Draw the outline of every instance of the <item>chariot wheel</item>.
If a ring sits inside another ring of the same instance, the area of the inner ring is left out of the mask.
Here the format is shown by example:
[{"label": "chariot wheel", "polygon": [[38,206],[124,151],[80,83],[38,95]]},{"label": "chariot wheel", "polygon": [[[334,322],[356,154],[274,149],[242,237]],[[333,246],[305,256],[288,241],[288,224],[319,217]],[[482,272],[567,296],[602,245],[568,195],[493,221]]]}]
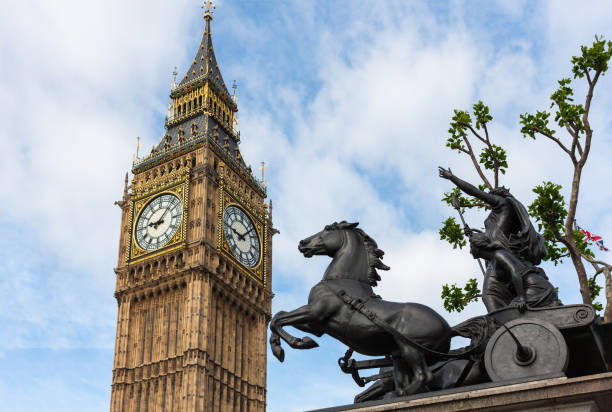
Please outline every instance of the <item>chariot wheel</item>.
[{"label": "chariot wheel", "polygon": [[568,362],[568,349],[564,338],[558,329],[552,324],[546,321],[535,319],[517,319],[507,323],[497,330],[490,339],[486,347],[485,356],[485,368],[493,382],[524,378],[533,376],[565,372]]}]

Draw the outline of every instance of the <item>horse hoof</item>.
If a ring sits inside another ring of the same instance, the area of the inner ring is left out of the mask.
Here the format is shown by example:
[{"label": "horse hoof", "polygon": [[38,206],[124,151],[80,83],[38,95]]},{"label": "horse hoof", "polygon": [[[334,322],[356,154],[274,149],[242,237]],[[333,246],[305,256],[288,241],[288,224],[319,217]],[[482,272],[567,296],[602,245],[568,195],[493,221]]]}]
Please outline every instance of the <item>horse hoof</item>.
[{"label": "horse hoof", "polygon": [[395,397],[401,397],[406,396],[406,392],[404,390],[396,389],[394,392]]},{"label": "horse hoof", "polygon": [[314,348],[319,346],[318,343],[309,337],[305,337],[300,340],[299,350],[300,349],[309,349]]},{"label": "horse hoof", "polygon": [[272,350],[272,351],[274,355],[280,362],[284,362],[284,356],[285,358],[284,349],[281,348],[283,347],[274,347],[273,345]]}]

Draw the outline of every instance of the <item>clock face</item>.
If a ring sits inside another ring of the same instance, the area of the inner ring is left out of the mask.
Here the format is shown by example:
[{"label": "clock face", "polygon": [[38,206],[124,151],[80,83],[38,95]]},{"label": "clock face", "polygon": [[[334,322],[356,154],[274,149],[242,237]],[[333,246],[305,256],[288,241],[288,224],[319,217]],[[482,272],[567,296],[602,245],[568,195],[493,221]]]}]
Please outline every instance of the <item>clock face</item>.
[{"label": "clock face", "polygon": [[223,221],[225,236],[230,249],[236,258],[244,265],[248,267],[255,267],[259,261],[261,248],[259,238],[256,229],[251,220],[243,210],[235,206],[230,206],[225,209],[223,217]]},{"label": "clock face", "polygon": [[172,194],[162,194],[151,201],[147,204],[138,217],[135,229],[135,235],[136,241],[140,247],[146,250],[155,250],[160,248],[169,242],[180,227],[183,208],[181,202],[178,197]]}]

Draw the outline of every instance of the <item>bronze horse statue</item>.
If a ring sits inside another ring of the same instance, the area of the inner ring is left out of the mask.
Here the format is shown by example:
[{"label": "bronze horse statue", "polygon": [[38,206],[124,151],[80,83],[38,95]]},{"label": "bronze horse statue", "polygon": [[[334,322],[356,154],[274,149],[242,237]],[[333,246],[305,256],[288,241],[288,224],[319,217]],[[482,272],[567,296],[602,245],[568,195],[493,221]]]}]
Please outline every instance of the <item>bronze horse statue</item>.
[{"label": "bronze horse statue", "polygon": [[385,301],[375,294],[372,289],[380,278],[377,270],[390,270],[381,260],[385,253],[378,248],[376,242],[354,223],[343,222],[326,225],[323,230],[299,242],[298,250],[307,258],[317,255],[329,255],[332,259],[321,280],[309,291],[308,304],[289,312],[279,311],[272,319],[270,325],[271,332],[270,343],[273,354],[282,362],[285,356],[280,342],[281,338],[295,349],[310,349],[319,345],[310,337],[296,338],[282,328],[288,325],[319,337],[326,333],[342,342],[355,351],[367,356],[392,356],[394,368],[395,395],[402,396],[425,391],[432,377],[429,367],[449,352],[451,337],[459,335],[481,340],[463,324],[453,328],[433,309],[418,303],[401,303]]}]

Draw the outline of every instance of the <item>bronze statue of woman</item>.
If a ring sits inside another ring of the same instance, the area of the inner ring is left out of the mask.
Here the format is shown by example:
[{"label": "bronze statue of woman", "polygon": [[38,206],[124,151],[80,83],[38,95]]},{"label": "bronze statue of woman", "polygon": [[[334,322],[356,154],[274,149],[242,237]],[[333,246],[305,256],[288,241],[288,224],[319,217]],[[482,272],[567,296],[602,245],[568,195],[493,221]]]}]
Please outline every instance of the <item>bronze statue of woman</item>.
[{"label": "bronze statue of woman", "polygon": [[557,293],[542,270],[536,267],[546,254],[544,240],[531,224],[526,208],[504,187],[498,187],[486,192],[452,174],[451,170],[439,167],[440,177],[450,180],[465,193],[478,199],[489,205],[491,210],[484,222],[485,232],[481,234],[467,233],[470,240],[471,251],[475,258],[481,257],[487,260],[487,269],[483,285],[483,302],[489,312],[514,304],[524,309],[526,305],[534,307],[550,306],[558,304]]}]

